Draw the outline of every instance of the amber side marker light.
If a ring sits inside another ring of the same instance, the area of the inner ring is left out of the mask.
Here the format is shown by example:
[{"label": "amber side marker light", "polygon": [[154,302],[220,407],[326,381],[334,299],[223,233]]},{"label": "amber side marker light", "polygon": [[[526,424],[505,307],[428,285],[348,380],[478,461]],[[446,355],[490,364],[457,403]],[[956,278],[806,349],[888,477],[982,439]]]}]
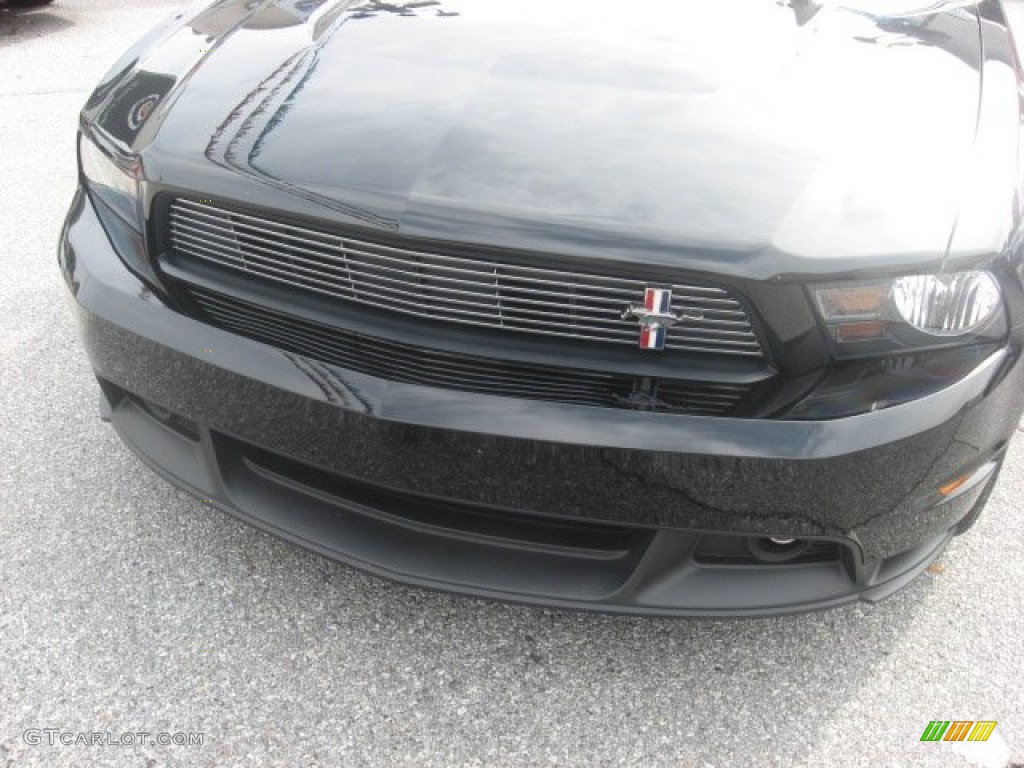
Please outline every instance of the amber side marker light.
[{"label": "amber side marker light", "polygon": [[978,468],[959,477],[937,488],[938,493],[946,500],[968,491],[990,480],[998,465],[997,460],[991,460]]},{"label": "amber side marker light", "polygon": [[974,473],[972,472],[953,481],[945,485],[941,486],[938,490],[942,496],[949,496],[966,484],[973,475]]}]

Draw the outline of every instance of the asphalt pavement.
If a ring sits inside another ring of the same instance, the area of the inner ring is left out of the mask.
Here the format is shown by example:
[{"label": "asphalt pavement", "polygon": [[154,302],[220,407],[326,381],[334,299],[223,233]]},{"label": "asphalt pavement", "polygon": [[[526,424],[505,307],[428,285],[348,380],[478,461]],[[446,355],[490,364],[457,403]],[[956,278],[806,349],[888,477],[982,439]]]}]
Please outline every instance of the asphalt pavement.
[{"label": "asphalt pavement", "polygon": [[[751,766],[1003,766],[1024,760],[1024,437],[1019,437],[987,511],[974,531],[956,540],[928,573],[887,601],[792,617],[734,621],[703,621],[620,618],[513,606],[422,591],[382,581],[295,548],[199,504],[146,470],[97,417],[97,388],[77,339],[54,254],[59,230],[75,184],[75,120],[90,88],[131,40],[184,3],[169,0],[62,0],[36,12],[0,12],[0,766],[521,766],[531,765]],[[929,720],[994,720],[999,723],[988,744],[966,748],[919,741]],[[203,744],[149,744],[160,734],[198,734]]]}]

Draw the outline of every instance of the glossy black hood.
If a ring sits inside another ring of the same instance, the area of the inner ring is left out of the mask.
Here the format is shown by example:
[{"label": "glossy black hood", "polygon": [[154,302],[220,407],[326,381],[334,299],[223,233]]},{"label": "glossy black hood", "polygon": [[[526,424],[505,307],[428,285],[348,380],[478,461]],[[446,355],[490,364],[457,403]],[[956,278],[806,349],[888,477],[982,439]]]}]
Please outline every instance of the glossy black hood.
[{"label": "glossy black hood", "polygon": [[[896,270],[942,263],[965,195],[980,173],[976,140],[983,69],[978,16],[974,8],[916,11],[905,1],[897,14],[881,15],[868,6],[758,1],[615,4],[521,0],[449,0],[413,3],[286,1],[259,3],[230,0],[169,24],[127,55],[87,105],[85,116],[142,155],[151,192],[175,189],[407,234],[555,252],[659,263],[748,277],[843,273],[879,267]],[[984,227],[967,252],[994,236]],[[1015,135],[993,150],[1016,152]],[[998,203],[1001,221],[1010,214],[1010,197]]]}]

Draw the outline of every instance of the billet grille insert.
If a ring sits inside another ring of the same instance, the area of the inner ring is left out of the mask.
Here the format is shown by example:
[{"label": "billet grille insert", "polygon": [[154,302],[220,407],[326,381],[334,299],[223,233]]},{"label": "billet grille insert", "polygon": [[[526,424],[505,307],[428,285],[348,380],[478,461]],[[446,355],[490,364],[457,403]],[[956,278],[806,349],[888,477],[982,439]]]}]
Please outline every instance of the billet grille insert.
[{"label": "billet grille insert", "polygon": [[[642,280],[570,271],[555,265],[541,266],[514,263],[503,255],[466,255],[453,249],[400,246],[340,232],[313,228],[180,197],[170,204],[168,227],[171,248],[177,258],[210,264],[259,280],[396,313],[435,320],[522,333],[637,346],[640,332],[637,321],[621,317],[626,307],[642,303],[646,283]],[[673,284],[672,310],[703,318],[687,320],[668,329],[665,350],[761,358],[763,352],[744,306],[725,288],[707,285]]]}]

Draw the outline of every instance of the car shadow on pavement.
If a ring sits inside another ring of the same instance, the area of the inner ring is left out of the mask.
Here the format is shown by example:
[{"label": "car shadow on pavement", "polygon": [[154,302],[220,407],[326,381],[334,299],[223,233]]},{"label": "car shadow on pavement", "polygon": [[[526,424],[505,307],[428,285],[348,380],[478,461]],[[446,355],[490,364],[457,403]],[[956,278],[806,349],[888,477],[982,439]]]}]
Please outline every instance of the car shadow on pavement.
[{"label": "car shadow on pavement", "polygon": [[73,25],[73,22],[61,15],[46,10],[11,8],[7,6],[0,0],[0,46],[14,44],[23,39],[42,36],[63,30]]}]

